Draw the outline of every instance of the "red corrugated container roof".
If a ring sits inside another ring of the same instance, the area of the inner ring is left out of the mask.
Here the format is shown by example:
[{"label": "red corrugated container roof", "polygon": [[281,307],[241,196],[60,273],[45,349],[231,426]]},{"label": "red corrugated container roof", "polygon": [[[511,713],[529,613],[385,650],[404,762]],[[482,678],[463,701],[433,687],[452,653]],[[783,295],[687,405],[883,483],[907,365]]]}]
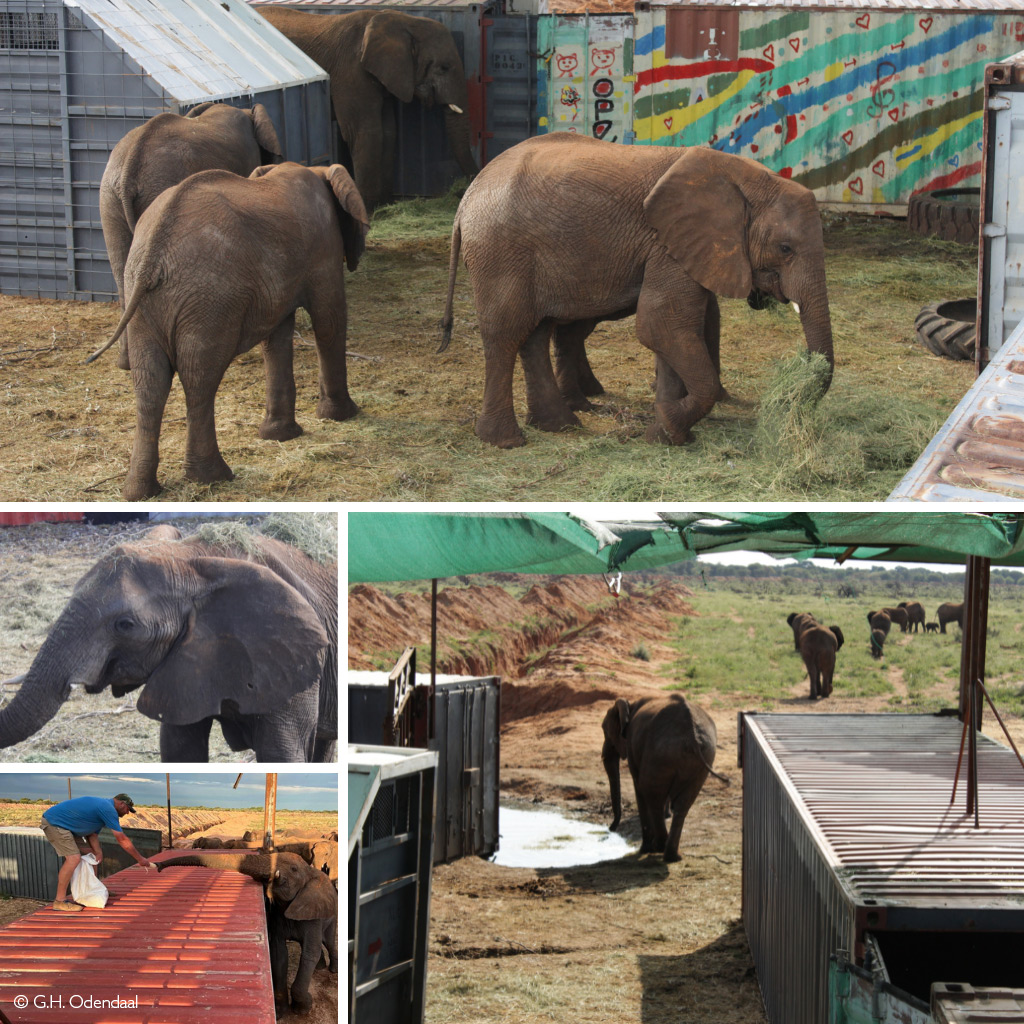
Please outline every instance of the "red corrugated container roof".
[{"label": "red corrugated container roof", "polygon": [[0,511],[0,526],[8,526],[23,525],[40,522],[79,522],[84,520],[85,513],[81,511],[75,512],[43,511],[24,511],[4,512]]},{"label": "red corrugated container roof", "polygon": [[[13,1024],[275,1024],[275,1015],[262,885],[238,872],[186,867],[160,873],[132,868],[104,879],[111,896],[106,907],[71,913],[43,908],[0,929],[0,1004]],[[87,1000],[138,1000],[138,1008],[99,1008],[77,1004]],[[185,851],[169,849],[151,859],[159,860],[182,855]],[[18,1009],[18,996],[29,1005]]]}]

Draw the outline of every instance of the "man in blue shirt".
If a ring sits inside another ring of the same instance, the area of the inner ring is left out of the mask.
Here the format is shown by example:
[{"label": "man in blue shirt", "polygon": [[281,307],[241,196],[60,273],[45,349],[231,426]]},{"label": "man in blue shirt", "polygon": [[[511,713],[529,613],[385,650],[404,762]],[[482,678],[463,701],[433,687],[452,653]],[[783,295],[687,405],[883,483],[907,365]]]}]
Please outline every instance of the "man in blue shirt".
[{"label": "man in blue shirt", "polygon": [[77,839],[81,836],[100,862],[103,857],[97,833],[105,826],[110,828],[120,846],[142,866],[146,868],[153,866],[150,861],[140,855],[121,829],[119,818],[134,811],[134,803],[128,795],[122,793],[112,799],[87,796],[64,801],[48,809],[42,816],[41,826],[46,837],[57,852],[66,858],[58,873],[57,888],[53,909],[68,911],[81,911],[82,905],[66,899],[68,885],[84,851],[84,845]]}]

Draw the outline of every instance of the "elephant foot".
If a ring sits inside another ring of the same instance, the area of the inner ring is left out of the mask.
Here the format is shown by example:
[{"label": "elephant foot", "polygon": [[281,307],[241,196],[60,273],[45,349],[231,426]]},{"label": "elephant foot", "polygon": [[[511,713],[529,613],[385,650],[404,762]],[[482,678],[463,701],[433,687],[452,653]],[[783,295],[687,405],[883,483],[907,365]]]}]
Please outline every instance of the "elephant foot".
[{"label": "elephant foot", "polygon": [[475,429],[476,435],[482,440],[503,449],[517,448],[525,445],[526,439],[513,418],[510,426],[505,420],[488,419],[482,416],[478,419]]},{"label": "elephant foot", "polygon": [[528,412],[526,419],[527,424],[548,432],[559,432],[571,428],[581,426],[581,421],[567,407],[564,412],[547,415],[538,415]]},{"label": "elephant foot", "polygon": [[617,830],[620,824],[620,818],[615,818],[609,826],[609,830],[613,832]]},{"label": "elephant foot", "polygon": [[287,441],[299,436],[303,433],[303,429],[293,418],[289,419],[278,418],[278,419],[265,418],[259,428],[259,435],[261,439]]},{"label": "elephant foot", "polygon": [[647,442],[653,444],[680,445],[694,442],[694,436],[688,429],[681,432],[669,432],[660,423],[653,423],[645,430],[645,438]]},{"label": "elephant foot", "polygon": [[674,852],[666,850],[664,854],[664,863],[675,863],[681,861],[681,856],[678,852]]},{"label": "elephant foot", "polygon": [[163,490],[154,475],[150,477],[135,477],[129,474],[122,488],[122,498],[126,501],[139,501],[154,497],[160,494]]},{"label": "elephant foot", "polygon": [[316,411],[317,418],[323,420],[343,421],[352,418],[358,414],[359,408],[351,398],[347,396],[344,400],[339,401],[323,398],[319,400]]},{"label": "elephant foot", "polygon": [[585,378],[581,379],[580,384],[580,388],[583,394],[588,397],[594,397],[605,394],[605,390],[599,381],[594,377],[590,377],[589,379]]},{"label": "elephant foot", "polygon": [[126,371],[130,371],[130,366],[129,355],[126,348],[122,348],[119,352],[116,365],[121,369]]},{"label": "elephant foot", "polygon": [[185,462],[185,479],[200,483],[211,483],[221,481],[231,481],[234,477],[232,470],[218,453],[215,457],[208,458],[201,461]]}]

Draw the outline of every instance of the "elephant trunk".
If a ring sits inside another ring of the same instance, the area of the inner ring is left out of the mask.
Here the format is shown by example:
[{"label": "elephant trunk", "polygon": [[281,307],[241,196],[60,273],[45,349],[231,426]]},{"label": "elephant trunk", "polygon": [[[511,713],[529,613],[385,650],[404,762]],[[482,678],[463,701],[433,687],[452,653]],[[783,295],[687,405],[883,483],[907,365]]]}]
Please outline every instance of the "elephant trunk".
[{"label": "elephant trunk", "polygon": [[172,866],[197,866],[225,870],[233,870],[265,883],[271,878],[271,857],[260,853],[240,853],[238,854],[193,854],[154,862],[159,871]]},{"label": "elephant trunk", "polygon": [[463,174],[470,178],[474,177],[479,171],[470,143],[471,129],[470,120],[465,103],[457,104],[462,113],[456,113],[450,106],[446,106],[444,112],[446,132],[453,154]]},{"label": "elephant trunk", "polygon": [[619,826],[621,819],[620,759],[617,750],[612,746],[606,743],[602,755],[603,764],[608,777],[613,813],[613,820],[609,827],[611,831],[615,831]]},{"label": "elephant trunk", "polygon": [[815,297],[799,304],[799,313],[808,351],[823,355],[827,361],[829,369],[823,383],[822,393],[827,392],[831,384],[834,367],[833,339],[826,286],[822,274],[822,279],[812,292]]}]

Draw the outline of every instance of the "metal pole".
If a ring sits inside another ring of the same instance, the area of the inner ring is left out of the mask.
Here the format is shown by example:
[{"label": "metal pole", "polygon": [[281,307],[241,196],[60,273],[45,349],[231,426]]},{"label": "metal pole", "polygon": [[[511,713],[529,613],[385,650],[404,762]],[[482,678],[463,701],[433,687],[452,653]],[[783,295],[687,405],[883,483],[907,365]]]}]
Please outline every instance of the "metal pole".
[{"label": "metal pole", "polygon": [[68,798],[71,799],[72,795],[71,784],[71,780],[70,775],[67,779],[68,794]]},{"label": "metal pole", "polygon": [[274,847],[273,835],[276,822],[276,807],[277,773],[267,773],[265,788],[265,804],[263,848],[268,851],[273,851]]},{"label": "metal pole", "polygon": [[427,727],[428,739],[434,739],[434,719],[436,684],[437,664],[437,588],[438,582],[437,578],[432,578],[431,628],[431,676],[430,689],[428,697],[428,723]]},{"label": "metal pole", "polygon": [[166,786],[167,814],[168,834],[168,847],[173,848],[172,820],[171,807],[170,780],[170,774],[165,772]]}]

